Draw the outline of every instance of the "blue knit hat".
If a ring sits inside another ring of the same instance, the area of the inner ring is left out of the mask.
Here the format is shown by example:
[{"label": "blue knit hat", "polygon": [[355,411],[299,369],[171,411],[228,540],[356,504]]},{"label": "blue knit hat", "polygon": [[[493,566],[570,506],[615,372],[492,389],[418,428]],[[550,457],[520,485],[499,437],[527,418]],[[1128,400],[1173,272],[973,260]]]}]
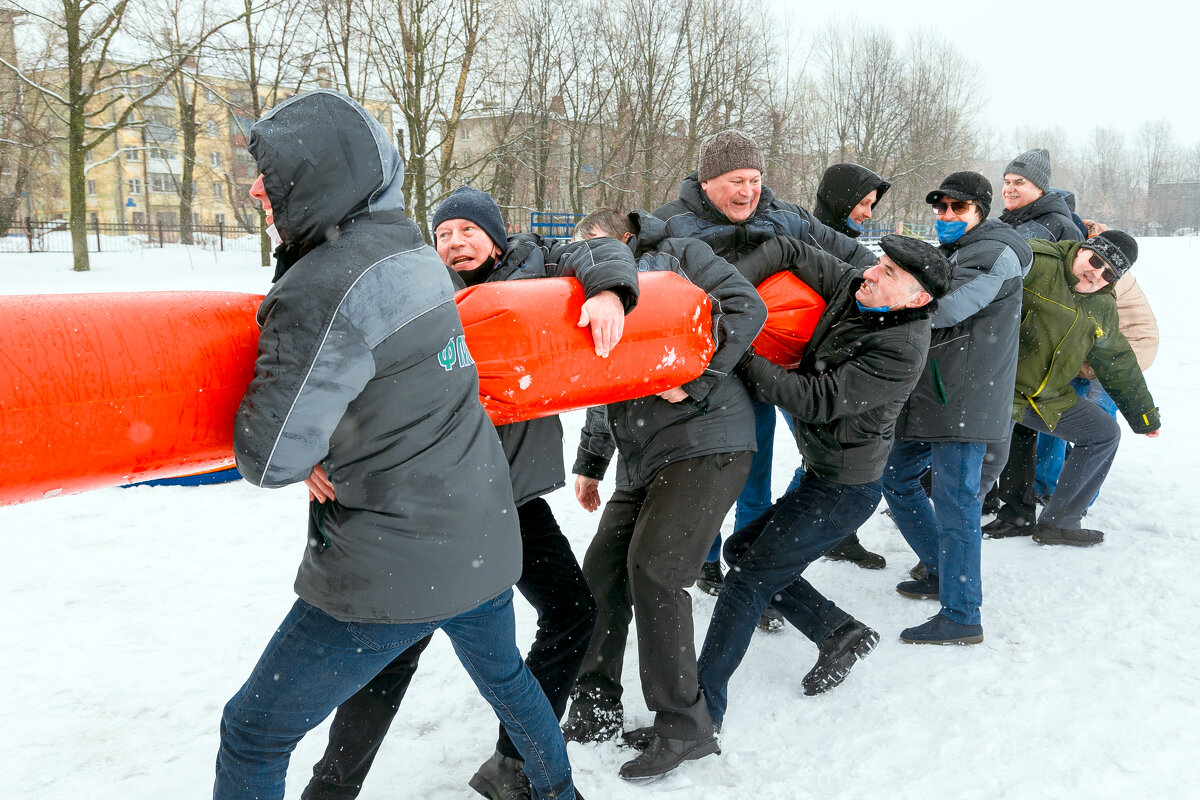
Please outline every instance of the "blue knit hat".
[{"label": "blue knit hat", "polygon": [[433,225],[434,231],[444,221],[452,219],[465,219],[477,224],[504,253],[507,249],[507,237],[505,224],[498,206],[490,195],[473,187],[464,185],[459,187],[440,204],[433,215]]}]

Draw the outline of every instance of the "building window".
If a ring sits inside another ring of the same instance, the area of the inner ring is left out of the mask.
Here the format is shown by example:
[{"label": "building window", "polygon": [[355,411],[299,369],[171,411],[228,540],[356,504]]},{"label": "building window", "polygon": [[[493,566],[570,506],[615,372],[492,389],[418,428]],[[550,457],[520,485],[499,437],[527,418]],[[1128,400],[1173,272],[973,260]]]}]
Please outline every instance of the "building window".
[{"label": "building window", "polygon": [[92,196],[96,195],[96,183],[94,179],[88,179],[86,182],[87,195]]},{"label": "building window", "polygon": [[218,123],[210,120],[206,124],[206,128],[208,136],[214,138],[218,137],[220,134],[220,127]]},{"label": "building window", "polygon": [[145,223],[145,217],[144,212],[136,211],[132,213],[132,224],[136,227],[142,227]]},{"label": "building window", "polygon": [[95,227],[99,225],[99,219],[98,212],[93,211],[88,214],[89,219],[88,221],[90,226]]},{"label": "building window", "polygon": [[133,196],[142,194],[142,183],[140,179],[133,178],[128,180],[128,194]]},{"label": "building window", "polygon": [[125,154],[126,160],[132,162],[136,161],[140,161],[141,157],[140,150],[136,149],[128,149]]},{"label": "building window", "polygon": [[226,221],[226,217],[225,213],[215,213],[214,217],[215,223],[220,226],[224,225]]},{"label": "building window", "polygon": [[149,173],[147,177],[148,181],[148,190],[152,193],[174,193],[178,191],[178,183],[174,176],[166,173]]},{"label": "building window", "polygon": [[197,212],[193,212],[192,217],[194,227],[195,226],[200,226],[201,222],[200,214]]},{"label": "building window", "polygon": [[210,153],[210,167],[221,167],[221,156],[219,152],[215,151]]},{"label": "building window", "polygon": [[206,101],[210,104],[214,104],[218,102],[218,95],[211,89],[206,90]]},{"label": "building window", "polygon": [[214,182],[212,185],[212,194],[213,198],[218,200],[222,199],[223,195],[223,185],[219,182]]}]

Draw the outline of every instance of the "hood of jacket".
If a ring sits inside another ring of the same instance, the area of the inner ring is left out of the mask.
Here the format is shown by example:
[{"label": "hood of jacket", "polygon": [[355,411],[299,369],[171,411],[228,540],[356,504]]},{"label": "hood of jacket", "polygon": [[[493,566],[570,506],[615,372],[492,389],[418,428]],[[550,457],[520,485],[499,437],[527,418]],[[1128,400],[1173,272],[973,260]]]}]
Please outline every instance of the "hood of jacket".
[{"label": "hood of jacket", "polygon": [[774,198],[773,192],[765,185],[761,186],[760,198],[754,213],[746,220],[736,223],[731,220],[710,201],[701,187],[697,172],[693,172],[680,183],[679,198],[689,210],[698,216],[714,223],[732,225],[744,224],[768,209]]},{"label": "hood of jacket", "polygon": [[360,214],[387,211],[403,212],[402,188],[404,172],[403,161],[379,122],[348,96],[331,90],[320,89],[295,96],[273,108],[251,126],[248,148],[264,178],[264,188],[271,203],[274,222],[286,247],[305,251],[337,236],[340,226]]},{"label": "hood of jacket", "polygon": [[628,243],[634,255],[635,259],[647,252],[656,251],[661,243],[668,237],[667,225],[664,221],[642,210],[634,210],[627,214],[633,234]]},{"label": "hood of jacket", "polygon": [[857,238],[861,233],[847,226],[847,218],[855,206],[868,194],[874,190],[878,192],[874,208],[892,185],[870,169],[854,163],[842,163],[833,165],[827,169],[818,188],[813,213],[824,224],[851,238]]}]

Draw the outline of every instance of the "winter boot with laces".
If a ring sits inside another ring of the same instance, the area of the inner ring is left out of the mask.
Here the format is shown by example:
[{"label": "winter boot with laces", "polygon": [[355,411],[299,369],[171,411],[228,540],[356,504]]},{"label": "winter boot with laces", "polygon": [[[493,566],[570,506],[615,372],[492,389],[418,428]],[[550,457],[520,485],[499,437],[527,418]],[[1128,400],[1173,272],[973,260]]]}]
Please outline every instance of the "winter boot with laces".
[{"label": "winter boot with laces", "polygon": [[818,644],[819,654],[816,664],[803,678],[802,687],[805,694],[811,696],[829,691],[844,681],[853,665],[871,652],[879,641],[879,633],[852,618]]},{"label": "winter boot with laces", "polygon": [[696,587],[706,594],[714,597],[718,595],[723,585],[723,576],[719,560],[715,561],[705,562],[702,566],[701,573],[695,583]]},{"label": "winter boot with laces", "polygon": [[469,786],[479,794],[492,800],[530,800],[532,795],[529,781],[524,772],[524,762],[519,759],[507,757],[496,751],[477,771],[469,782]]}]

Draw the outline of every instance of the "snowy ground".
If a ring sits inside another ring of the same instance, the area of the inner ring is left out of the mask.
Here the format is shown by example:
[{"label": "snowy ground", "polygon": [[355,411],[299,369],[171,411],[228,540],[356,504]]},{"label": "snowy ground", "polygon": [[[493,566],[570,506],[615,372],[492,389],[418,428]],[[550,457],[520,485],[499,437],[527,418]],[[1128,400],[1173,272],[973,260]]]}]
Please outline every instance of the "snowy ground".
[{"label": "snowy ground", "polygon": [[[1137,273],[1158,315],[1164,342],[1149,379],[1166,424],[1158,441],[1127,434],[1111,476],[1087,522],[1108,532],[1104,545],[1087,550],[1041,548],[1024,539],[984,543],[985,644],[967,649],[903,646],[896,634],[936,612],[936,603],[904,599],[892,590],[915,560],[885,516],[874,516],[861,538],[889,560],[882,573],[821,561],[811,567],[811,581],[883,635],[880,646],[839,689],[818,698],[804,698],[798,683],[815,658],[815,647],[794,631],[758,635],[731,685],[722,756],[689,764],[651,786],[630,786],[615,776],[628,754],[613,745],[569,746],[579,787],[591,800],[615,798],[1063,798],[1196,797],[1200,775],[1200,680],[1197,676],[1200,544],[1185,496],[1195,491],[1200,353],[1191,277],[1200,263],[1200,238],[1142,240]],[[8,686],[0,738],[6,798],[198,798],[210,795],[220,709],[244,679],[293,599],[291,585],[303,545],[305,499],[302,487],[269,492],[241,483],[211,487],[112,489],[0,508],[6,582],[0,682]],[[428,652],[361,798],[470,798],[466,782],[494,745],[495,721],[440,636]],[[71,273],[68,255],[0,255],[0,291],[11,293],[202,289],[265,292],[271,274],[248,255],[167,251],[95,256],[91,274]],[[597,523],[561,490],[549,499],[580,557]],[[326,738],[323,724],[295,752],[287,797],[297,798]],[[629,651],[627,706],[633,725],[651,721],[637,689],[636,652]],[[780,490],[799,458],[781,433],[775,482]],[[701,642],[714,601],[696,594],[697,644]],[[523,643],[532,638],[533,613],[518,600],[518,631]],[[566,417],[568,465],[581,415]]]}]

